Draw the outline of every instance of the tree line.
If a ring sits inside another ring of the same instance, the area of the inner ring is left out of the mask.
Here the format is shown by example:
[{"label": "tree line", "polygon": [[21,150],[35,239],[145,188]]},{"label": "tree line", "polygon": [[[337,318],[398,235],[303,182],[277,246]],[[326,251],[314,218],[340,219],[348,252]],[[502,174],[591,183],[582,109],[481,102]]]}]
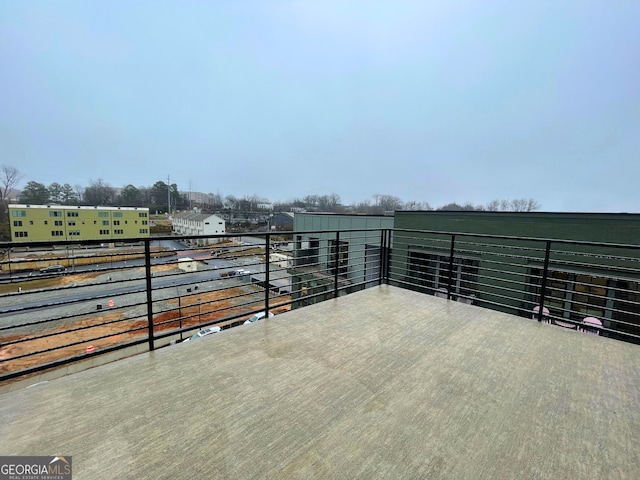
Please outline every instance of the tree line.
[{"label": "tree line", "polygon": [[137,187],[130,184],[120,189],[115,188],[106,183],[101,179],[90,182],[89,186],[83,187],[78,185],[60,184],[55,182],[47,186],[41,183],[33,181],[28,181],[17,199],[18,203],[32,204],[89,205],[114,206],[147,207],[151,210],[157,210],[162,213],[166,212],[170,209],[178,209],[189,208],[188,201],[185,196],[180,194],[176,184],[169,185],[165,182],[159,181],[150,187]]},{"label": "tree line", "polygon": [[[299,211],[364,214],[380,215],[398,210],[427,211],[432,210],[455,211],[507,211],[528,212],[540,209],[540,204],[535,200],[530,198],[494,200],[485,205],[481,205],[450,203],[434,209],[427,202],[411,201],[405,202],[396,196],[381,194],[374,195],[369,199],[350,205],[344,205],[339,195],[335,193],[321,195],[313,194],[287,202],[276,202],[272,204],[267,198],[251,195],[240,197],[229,195],[224,197],[219,193],[210,193],[202,197],[198,197],[198,201],[179,191],[177,184],[170,184],[159,180],[150,187],[127,185],[122,188],[114,188],[103,180],[99,179],[90,181],[88,186],[53,183],[47,185],[34,181],[27,182],[16,199],[20,203],[37,205],[44,204],[147,207],[152,212],[162,213],[199,207],[203,212],[212,213],[228,210],[247,212],[254,212],[262,210],[285,211]],[[0,165],[0,222],[8,228],[8,203],[14,199],[14,192],[23,175],[14,167],[6,165]]]},{"label": "tree line", "polygon": [[494,200],[485,205],[466,203],[462,204],[454,203],[449,203],[434,209],[428,202],[410,201],[404,201],[396,196],[381,194],[374,194],[371,199],[362,201],[350,206],[346,206],[341,203],[339,195],[335,194],[328,195],[310,195],[289,203],[273,205],[276,210],[289,211],[301,208],[310,211],[318,211],[338,213],[353,213],[377,215],[382,215],[386,213],[400,210],[411,211],[430,211],[434,210],[445,211],[500,211],[529,212],[539,210],[541,205],[535,200],[530,198]]}]

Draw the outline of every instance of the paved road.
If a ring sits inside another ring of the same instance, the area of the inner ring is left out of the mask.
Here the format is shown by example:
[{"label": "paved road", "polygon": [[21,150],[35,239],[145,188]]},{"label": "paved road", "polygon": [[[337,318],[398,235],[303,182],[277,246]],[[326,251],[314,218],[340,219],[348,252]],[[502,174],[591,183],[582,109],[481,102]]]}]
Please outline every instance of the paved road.
[{"label": "paved road", "polygon": [[[138,277],[138,273],[130,272],[138,278],[127,279],[129,268],[144,266],[144,258],[120,262],[113,262],[97,265],[76,266],[74,273],[93,272],[101,273],[103,279],[112,274],[115,281],[111,283],[91,283],[74,286],[77,288],[57,288],[44,290],[40,292],[28,291],[8,295],[0,300],[0,329],[30,322],[29,315],[48,310],[53,315],[52,307],[57,308],[73,307],[95,312],[96,305],[109,299],[131,294],[143,294],[146,290],[146,279]],[[185,290],[176,294],[190,294],[186,290],[200,284],[220,279],[220,273],[242,268],[252,273],[264,273],[264,265],[254,258],[245,260],[249,265],[224,259],[212,258],[210,250],[188,249],[176,241],[162,241],[163,246],[180,249],[176,250],[176,256],[153,259],[153,265],[176,262],[176,258],[192,258],[213,267],[203,271],[152,277],[152,288],[154,292],[154,300],[158,300],[158,291],[172,287]],[[20,277],[26,279],[55,277],[60,274],[42,274],[38,272],[31,272]],[[129,300],[138,303],[145,300]],[[14,275],[11,280],[19,278]],[[67,276],[73,272],[67,271]]]},{"label": "paved road", "polygon": [[[151,247],[165,247],[176,253],[176,257],[173,256],[154,258],[152,260],[152,265],[159,265],[174,262],[176,258],[183,258],[188,257],[197,260],[209,260],[211,257],[210,250],[192,249],[179,241],[173,240],[152,242]],[[67,273],[90,272],[136,266],[142,266],[146,263],[144,258],[139,258],[126,261],[112,261],[99,264],[77,265],[67,268]],[[5,281],[10,280],[14,281],[34,279],[34,277],[41,278],[49,278],[57,276],[56,274],[50,274],[42,273],[37,270],[28,272],[8,273],[0,274],[0,281]],[[207,264],[216,265],[220,268],[232,265],[223,263],[216,264],[206,261]],[[103,249],[98,249],[99,253],[104,253]],[[78,254],[76,257],[87,256]]]},{"label": "paved road", "polygon": [[[27,297],[37,296],[36,293],[25,292],[21,295],[15,296],[15,304],[0,308],[0,320],[15,313],[31,309],[49,308],[56,305],[62,305],[95,298],[95,293],[70,293],[68,289],[59,290],[60,296],[55,299],[24,301]],[[223,260],[216,260],[221,264],[226,264],[217,269],[168,276],[168,277],[152,278],[152,289],[157,290],[170,287],[187,287],[219,279],[221,273],[234,270],[239,268]],[[125,286],[118,286],[118,283],[102,285],[100,297],[117,296],[127,294],[143,292],[146,290],[146,281],[143,277],[137,280],[127,281]],[[264,268],[253,268],[249,273],[259,273]],[[87,284],[88,288],[97,284]]]}]

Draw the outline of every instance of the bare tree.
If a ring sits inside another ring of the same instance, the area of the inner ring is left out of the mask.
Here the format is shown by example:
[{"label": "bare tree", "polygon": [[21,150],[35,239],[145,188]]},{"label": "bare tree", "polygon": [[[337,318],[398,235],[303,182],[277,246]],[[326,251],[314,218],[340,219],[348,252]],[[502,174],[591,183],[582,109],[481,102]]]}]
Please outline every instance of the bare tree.
[{"label": "bare tree", "polygon": [[319,196],[317,195],[307,195],[302,199],[305,204],[305,207],[318,207],[319,201]]},{"label": "bare tree", "polygon": [[403,208],[406,210],[411,211],[427,211],[432,210],[432,208],[429,204],[428,202],[409,201],[404,204]]},{"label": "bare tree", "polygon": [[330,212],[336,212],[340,203],[340,195],[333,193],[329,195],[322,195],[317,197],[317,206],[321,211]]},{"label": "bare tree", "polygon": [[358,213],[369,214],[371,211],[371,204],[370,200],[365,200],[361,202],[358,202],[355,206],[355,211]]},{"label": "bare tree", "polygon": [[493,200],[486,205],[485,209],[488,211],[499,211],[500,209],[500,201],[498,200]]},{"label": "bare tree", "polygon": [[533,199],[529,198],[530,199],[522,198],[520,199],[513,199],[511,202],[511,210],[518,212],[529,212],[534,211],[539,209],[540,207],[539,203]]},{"label": "bare tree", "polygon": [[0,168],[0,221],[4,223],[8,222],[8,202],[13,192],[13,189],[21,179],[22,177],[21,173],[14,167],[3,164]]},{"label": "bare tree", "polygon": [[84,197],[85,187],[82,186],[78,184],[77,184],[73,186],[73,188],[75,192],[77,200],[80,204],[84,202]]},{"label": "bare tree", "polygon": [[403,209],[404,205],[401,199],[395,196],[382,194],[374,194],[373,197],[375,201],[375,210],[373,213],[379,214],[383,214],[386,212],[390,212]]},{"label": "bare tree", "polygon": [[504,211],[527,212],[535,211],[540,209],[540,204],[535,200],[531,198],[528,199],[525,198],[508,200],[505,199],[492,201],[484,208],[488,211]]},{"label": "bare tree", "polygon": [[109,185],[105,183],[101,178],[96,181],[91,181],[89,187],[85,188],[84,193],[84,199],[87,204],[96,206],[100,205],[105,206],[113,205],[115,198],[115,190]]}]

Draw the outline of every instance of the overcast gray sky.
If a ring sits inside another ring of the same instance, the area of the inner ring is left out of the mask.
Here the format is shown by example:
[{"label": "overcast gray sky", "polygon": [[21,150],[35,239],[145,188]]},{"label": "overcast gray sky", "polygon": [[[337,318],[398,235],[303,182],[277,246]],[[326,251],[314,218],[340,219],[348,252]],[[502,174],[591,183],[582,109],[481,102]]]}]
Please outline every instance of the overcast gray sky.
[{"label": "overcast gray sky", "polygon": [[485,204],[494,199],[532,197],[547,211],[640,212],[640,1],[604,0],[329,1],[229,0],[196,1],[0,1],[0,163],[20,169],[25,182],[87,184],[100,178],[112,186],[149,186],[168,177],[182,189],[239,196],[257,194],[280,202],[311,194],[338,193],[346,204],[385,194],[438,206],[451,202]]}]

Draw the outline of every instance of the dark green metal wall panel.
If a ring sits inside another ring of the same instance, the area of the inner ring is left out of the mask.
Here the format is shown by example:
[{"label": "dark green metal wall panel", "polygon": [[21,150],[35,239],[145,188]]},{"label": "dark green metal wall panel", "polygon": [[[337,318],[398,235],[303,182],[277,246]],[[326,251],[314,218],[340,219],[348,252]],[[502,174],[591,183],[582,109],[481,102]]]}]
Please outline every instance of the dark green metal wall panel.
[{"label": "dark green metal wall panel", "polygon": [[515,236],[629,244],[637,244],[640,240],[640,214],[559,213],[520,212],[434,212],[396,212],[394,227],[400,228]]}]

